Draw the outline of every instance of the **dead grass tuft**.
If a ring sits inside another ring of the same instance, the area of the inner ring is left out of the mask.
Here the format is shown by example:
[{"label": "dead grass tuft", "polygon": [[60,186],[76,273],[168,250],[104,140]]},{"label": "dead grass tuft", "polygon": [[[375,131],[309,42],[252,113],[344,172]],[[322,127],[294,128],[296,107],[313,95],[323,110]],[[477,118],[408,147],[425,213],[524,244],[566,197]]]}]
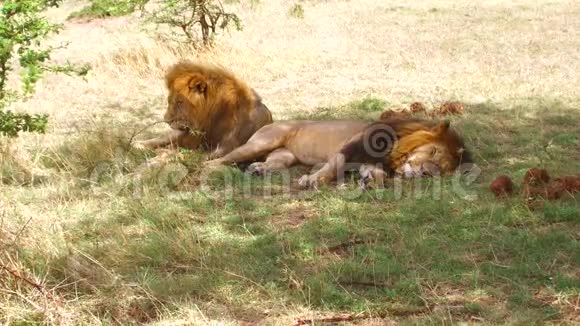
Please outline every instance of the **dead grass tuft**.
[{"label": "dead grass tuft", "polygon": [[[80,312],[70,305],[61,297],[55,294],[55,289],[48,289],[43,280],[35,277],[19,259],[17,255],[13,255],[7,251],[3,251],[0,255],[0,312],[0,322],[7,323],[38,323],[42,322],[50,324],[65,324],[83,322],[87,316],[79,313]],[[6,244],[2,244],[4,250]]]},{"label": "dead grass tuft", "polygon": [[2,142],[0,145],[0,183],[9,184],[15,184],[24,185],[30,183],[32,176],[31,168],[27,166],[18,157],[12,145],[7,142]]},{"label": "dead grass tuft", "polygon": [[144,129],[136,126],[126,126],[115,121],[107,120],[90,124],[77,130],[76,134],[69,138],[68,141],[47,153],[42,159],[45,166],[65,172],[77,177],[89,177],[94,172],[104,172],[100,169],[115,169],[120,173],[124,173],[134,169],[138,163],[143,160],[148,153],[134,150],[131,145],[138,133]]}]

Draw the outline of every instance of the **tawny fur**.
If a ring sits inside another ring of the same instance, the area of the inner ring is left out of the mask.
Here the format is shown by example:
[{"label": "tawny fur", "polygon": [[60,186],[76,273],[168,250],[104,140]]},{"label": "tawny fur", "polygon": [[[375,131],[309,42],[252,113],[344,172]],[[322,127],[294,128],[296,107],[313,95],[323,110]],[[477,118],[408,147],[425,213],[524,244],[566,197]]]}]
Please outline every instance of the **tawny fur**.
[{"label": "tawny fur", "polygon": [[[415,119],[399,119],[371,123],[360,121],[279,121],[260,129],[247,143],[221,158],[206,163],[207,166],[245,162],[254,162],[249,168],[250,172],[257,173],[286,168],[296,163],[311,165],[323,164],[322,168],[312,174],[301,177],[300,185],[313,185],[333,180],[347,165],[352,169],[354,163],[364,165],[380,163],[384,169],[396,171],[403,165],[412,163],[420,166],[427,161],[443,168],[442,173],[450,172],[460,164],[471,160],[460,137],[452,130],[446,122],[437,124]],[[396,139],[393,149],[382,152],[377,156],[374,150],[369,151],[368,143],[369,135],[378,130],[395,131]],[[431,156],[416,152],[427,145],[435,148],[444,155]],[[409,162],[406,158],[415,155],[419,158],[415,162]],[[265,162],[256,162],[265,157]]]},{"label": "tawny fur", "polygon": [[214,66],[194,63],[190,61],[182,61],[169,68],[165,77],[165,83],[168,90],[168,106],[163,119],[174,129],[168,136],[141,142],[137,147],[153,148],[171,145],[191,149],[203,148],[212,152],[209,158],[215,158],[223,156],[247,141],[257,130],[266,125],[272,123],[272,116],[269,110],[262,102],[256,92],[243,81],[224,69]]},{"label": "tawny fur", "polygon": [[395,170],[402,165],[411,153],[420,147],[429,144],[441,144],[445,149],[448,154],[440,163],[443,170],[448,170],[453,169],[461,162],[471,161],[471,157],[463,157],[468,154],[464,151],[465,147],[463,140],[455,131],[450,128],[448,123],[444,123],[436,125],[429,121],[419,120],[401,120],[387,121],[394,129],[397,133],[398,141],[390,154],[390,160],[392,168]]}]

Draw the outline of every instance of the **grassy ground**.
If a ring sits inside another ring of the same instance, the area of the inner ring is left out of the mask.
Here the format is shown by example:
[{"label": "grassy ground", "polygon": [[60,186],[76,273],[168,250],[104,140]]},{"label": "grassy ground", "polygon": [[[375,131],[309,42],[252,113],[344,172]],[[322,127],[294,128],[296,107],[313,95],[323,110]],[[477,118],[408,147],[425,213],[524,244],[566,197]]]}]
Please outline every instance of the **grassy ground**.
[{"label": "grassy ground", "polygon": [[[223,36],[221,45],[211,53],[193,53],[150,40],[125,19],[69,24],[61,37],[74,41],[62,57],[91,62],[96,70],[86,83],[64,77],[49,77],[35,98],[17,108],[51,113],[52,130],[45,136],[27,135],[0,148],[0,263],[41,284],[46,294],[5,271],[0,272],[0,319],[3,323],[96,324],[100,323],[293,324],[296,320],[350,313],[362,317],[351,324],[452,324],[461,321],[490,324],[578,323],[580,314],[579,197],[527,205],[519,195],[498,202],[486,187],[497,174],[510,174],[518,185],[528,167],[544,166],[555,176],[580,172],[580,108],[577,49],[580,6],[567,2],[530,3],[485,1],[476,7],[462,4],[430,2],[377,4],[373,1],[304,2],[304,19],[283,16],[293,4],[274,1],[256,6],[237,5],[246,27],[242,32]],[[132,172],[152,153],[131,150],[127,143],[135,132],[158,118],[164,109],[162,70],[180,57],[200,58],[226,64],[257,88],[277,118],[377,118],[382,109],[420,100],[429,104],[456,98],[466,103],[466,114],[451,121],[463,133],[481,171],[475,180],[449,178],[390,184],[386,188],[360,192],[352,180],[345,189],[325,188],[318,192],[297,190],[296,179],[306,169],[292,168],[291,175],[275,174],[269,179],[250,177],[233,168],[201,179],[199,169],[200,153],[183,152],[168,168],[150,171],[138,180]],[[70,1],[52,16],[62,18],[83,6]]]}]

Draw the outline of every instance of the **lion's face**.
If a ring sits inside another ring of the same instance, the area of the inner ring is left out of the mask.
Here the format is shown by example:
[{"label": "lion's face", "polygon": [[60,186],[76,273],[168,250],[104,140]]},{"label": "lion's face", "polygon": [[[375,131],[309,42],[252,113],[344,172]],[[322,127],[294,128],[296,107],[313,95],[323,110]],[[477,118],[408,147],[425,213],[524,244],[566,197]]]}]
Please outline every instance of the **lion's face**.
[{"label": "lion's face", "polygon": [[429,143],[418,147],[409,154],[403,164],[398,167],[395,172],[407,178],[426,176],[433,176],[442,175],[452,170],[454,160],[453,156],[448,147],[443,144],[437,143]]},{"label": "lion's face", "polygon": [[422,130],[418,130],[404,136],[398,140],[396,147],[391,153],[391,160],[393,170],[398,174],[408,178],[424,176],[434,176],[452,173],[457,166],[463,161],[467,162],[468,158],[463,156],[465,153],[465,149],[458,135],[449,128],[449,122],[442,122],[431,128]]},{"label": "lion's face", "polygon": [[202,76],[191,75],[176,79],[169,88],[168,105],[166,112],[163,119],[174,129],[180,130],[197,129],[202,129],[202,123],[207,120],[205,116],[207,112],[206,107],[206,83]]}]

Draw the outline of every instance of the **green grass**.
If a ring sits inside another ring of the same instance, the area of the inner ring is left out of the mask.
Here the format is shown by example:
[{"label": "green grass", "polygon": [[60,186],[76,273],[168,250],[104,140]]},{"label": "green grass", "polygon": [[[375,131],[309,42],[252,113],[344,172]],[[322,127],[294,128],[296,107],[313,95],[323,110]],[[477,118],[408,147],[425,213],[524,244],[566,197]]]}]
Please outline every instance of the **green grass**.
[{"label": "green grass", "polygon": [[369,120],[376,119],[385,108],[388,102],[382,99],[371,96],[367,96],[361,100],[345,104],[338,107],[319,107],[312,111],[301,113],[299,113],[291,118],[295,119],[326,120],[331,119],[358,119]]},{"label": "green grass", "polygon": [[[418,184],[404,183],[401,194],[394,193],[393,186],[359,193],[353,181],[345,190],[326,187],[320,191],[283,191],[284,175],[274,174],[271,184],[260,178],[247,176],[233,167],[209,176],[209,189],[199,189],[199,153],[186,152],[177,162],[187,163],[188,176],[170,187],[160,186],[155,176],[141,184],[121,184],[113,198],[105,192],[93,193],[83,183],[72,183],[71,195],[51,208],[63,224],[65,248],[48,257],[42,247],[23,244],[16,250],[23,264],[40,275],[46,275],[46,284],[57,287],[56,294],[90,303],[84,310],[102,320],[124,323],[152,320],[195,303],[207,317],[217,318],[225,314],[233,321],[276,321],[276,316],[290,314],[290,307],[302,307],[313,311],[362,313],[408,323],[435,324],[463,321],[528,324],[572,319],[572,303],[579,297],[580,234],[578,196],[529,208],[518,194],[507,200],[496,200],[486,187],[497,174],[509,174],[518,185],[527,167],[544,166],[555,176],[580,171],[580,146],[576,135],[580,134],[580,112],[553,100],[525,99],[506,111],[501,104],[467,105],[467,115],[450,119],[461,132],[483,173],[464,189],[474,196],[468,198],[454,190],[452,179],[443,179],[438,200],[431,195],[439,188],[431,179]],[[110,149],[115,141],[95,133],[95,138],[79,137],[64,145],[59,155],[45,158],[46,165],[79,178],[98,161],[114,160],[113,150],[95,150],[96,143]],[[302,115],[314,119],[351,117],[373,119],[380,114],[385,101],[369,97],[361,101]],[[144,160],[143,155],[129,150],[124,167],[132,167]],[[29,201],[50,200],[46,192],[32,190],[26,195]],[[293,185],[304,169],[294,168],[291,174]],[[39,321],[43,316],[30,315],[28,320]],[[117,169],[121,175],[129,175],[129,169]],[[179,192],[183,198],[171,197]]]}]

